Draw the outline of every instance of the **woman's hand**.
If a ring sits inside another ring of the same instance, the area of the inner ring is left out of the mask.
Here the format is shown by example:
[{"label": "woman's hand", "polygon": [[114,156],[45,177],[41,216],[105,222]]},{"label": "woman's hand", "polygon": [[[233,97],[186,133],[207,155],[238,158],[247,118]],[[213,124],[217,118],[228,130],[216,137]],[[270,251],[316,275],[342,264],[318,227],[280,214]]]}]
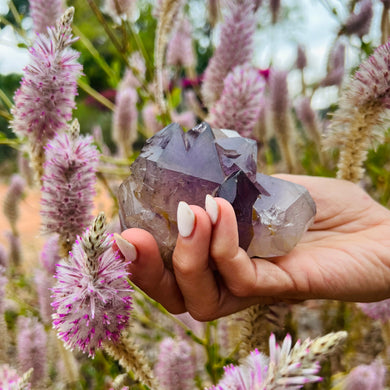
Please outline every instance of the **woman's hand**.
[{"label": "woman's hand", "polygon": [[317,206],[317,213],[313,224],[298,244],[289,254],[271,259],[249,258],[246,252],[238,246],[238,233],[235,215],[231,205],[222,198],[208,199],[208,213],[200,207],[182,204],[178,213],[179,234],[173,256],[173,272],[165,268],[159,253],[156,242],[150,234],[140,229],[130,229],[123,232],[122,237],[137,248],[137,257],[130,267],[133,281],[150,296],[174,313],[187,311],[197,320],[211,320],[240,310],[257,303],[274,303],[280,301],[296,301],[308,299],[334,299],[348,301],[372,301],[390,298],[390,211],[378,204],[357,185],[336,179],[288,175],[281,175],[277,177],[303,185],[308,189]]}]

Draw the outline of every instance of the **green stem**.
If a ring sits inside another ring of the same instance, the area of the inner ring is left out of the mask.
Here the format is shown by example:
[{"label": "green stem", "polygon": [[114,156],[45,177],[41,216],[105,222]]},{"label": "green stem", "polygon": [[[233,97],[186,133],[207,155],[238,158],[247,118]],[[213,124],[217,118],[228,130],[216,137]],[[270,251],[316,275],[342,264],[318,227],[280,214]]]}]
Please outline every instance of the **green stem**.
[{"label": "green stem", "polygon": [[12,102],[1,88],[0,89],[0,98],[6,105],[10,110],[13,106],[13,104]]},{"label": "green stem", "polygon": [[21,26],[21,24],[22,20],[20,15],[13,1],[11,0],[8,3],[9,8],[18,25]]},{"label": "green stem", "polygon": [[112,70],[105,60],[100,54],[96,48],[94,47],[92,43],[77,26],[73,26],[73,28],[75,35],[79,36],[81,42],[89,52],[96,61],[98,64],[102,69],[113,81],[114,85],[115,85],[119,82],[119,78],[117,76]]},{"label": "green stem", "polygon": [[104,17],[99,8],[95,3],[94,0],[87,0],[90,7],[94,13],[98,20],[102,25],[105,31],[116,49],[122,58],[125,63],[127,67],[130,67],[128,60],[128,59],[123,51],[123,49],[120,43],[116,37],[107,23]]},{"label": "green stem", "polygon": [[184,324],[170,313],[160,304],[151,298],[146,294],[130,280],[128,280],[129,284],[132,286],[134,290],[141,294],[146,301],[158,310],[163,314],[169,318],[176,324],[181,327],[190,338],[197,343],[206,347],[207,345],[207,341],[203,340],[194,334],[192,330],[190,329]]}]

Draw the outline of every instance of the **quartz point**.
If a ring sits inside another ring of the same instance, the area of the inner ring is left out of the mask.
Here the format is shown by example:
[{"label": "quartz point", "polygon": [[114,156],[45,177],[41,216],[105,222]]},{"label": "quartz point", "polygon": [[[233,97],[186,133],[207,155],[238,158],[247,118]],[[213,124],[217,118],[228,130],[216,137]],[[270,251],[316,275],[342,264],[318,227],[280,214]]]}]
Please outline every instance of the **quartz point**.
[{"label": "quartz point", "polygon": [[240,246],[247,251],[250,256],[269,258],[286,254],[293,249],[313,221],[316,210],[315,204],[308,191],[300,185],[256,172],[257,146],[254,140],[242,137],[234,130],[214,129],[204,122],[185,133],[178,124],[172,123],[147,140],[141,152],[130,168],[130,176],[120,185],[118,193],[119,215],[123,229],[134,227],[145,229],[155,237],[165,263],[169,266],[178,233],[176,218],[176,213],[179,200],[204,207],[205,197],[208,194],[225,198],[231,203],[235,211],[238,225]]}]

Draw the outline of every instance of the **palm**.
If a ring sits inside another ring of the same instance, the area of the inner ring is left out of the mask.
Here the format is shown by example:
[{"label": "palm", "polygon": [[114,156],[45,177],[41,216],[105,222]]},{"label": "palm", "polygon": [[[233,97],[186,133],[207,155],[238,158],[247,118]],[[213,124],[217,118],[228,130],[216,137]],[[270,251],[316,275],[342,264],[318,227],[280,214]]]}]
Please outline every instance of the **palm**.
[{"label": "palm", "polygon": [[390,237],[390,211],[384,208],[375,202],[363,191],[358,187],[350,183],[306,177],[292,177],[309,189],[317,205],[317,215],[314,223],[298,245],[289,255],[278,258],[275,263],[291,276],[297,289],[294,294],[298,298],[316,297],[349,300],[377,300],[387,297],[383,295],[390,283],[390,246],[388,237]]}]

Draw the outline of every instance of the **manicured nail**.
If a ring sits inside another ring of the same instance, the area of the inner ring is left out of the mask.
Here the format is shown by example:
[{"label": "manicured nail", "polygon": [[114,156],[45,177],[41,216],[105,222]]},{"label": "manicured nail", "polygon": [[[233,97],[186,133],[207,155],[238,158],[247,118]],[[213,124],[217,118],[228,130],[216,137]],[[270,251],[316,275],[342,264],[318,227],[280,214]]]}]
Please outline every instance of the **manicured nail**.
[{"label": "manicured nail", "polygon": [[217,221],[219,213],[219,208],[217,203],[213,197],[211,195],[207,194],[206,196],[205,203],[205,208],[212,222],[212,224],[215,224]]},{"label": "manicured nail", "polygon": [[115,241],[119,249],[122,253],[126,260],[130,261],[134,261],[135,260],[137,256],[137,252],[135,246],[133,245],[125,239],[120,235],[116,233],[114,233],[114,235]]},{"label": "manicured nail", "polygon": [[180,201],[178,206],[177,213],[177,221],[179,234],[183,237],[189,237],[191,234],[194,228],[195,222],[195,216],[193,212],[189,206],[186,202]]}]

